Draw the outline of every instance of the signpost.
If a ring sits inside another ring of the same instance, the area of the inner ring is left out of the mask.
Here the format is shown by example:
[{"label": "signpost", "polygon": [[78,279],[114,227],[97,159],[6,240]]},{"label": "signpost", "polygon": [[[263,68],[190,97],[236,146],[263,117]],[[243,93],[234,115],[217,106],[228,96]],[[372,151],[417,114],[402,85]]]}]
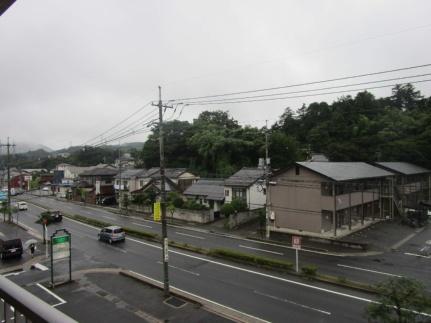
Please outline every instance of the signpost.
[{"label": "signpost", "polygon": [[161,219],[161,206],[160,202],[155,202],[154,205],[154,221],[160,221]]},{"label": "signpost", "polygon": [[71,234],[65,229],[59,229],[54,232],[50,239],[51,263],[51,284],[53,288],[55,286],[54,281],[54,261],[56,262],[60,260],[67,259],[69,260],[69,279],[67,282],[72,282],[71,273]]},{"label": "signpost", "polygon": [[292,236],[292,246],[296,251],[296,271],[298,274],[299,270],[299,265],[298,252],[300,248],[301,250],[301,237],[299,236]]}]

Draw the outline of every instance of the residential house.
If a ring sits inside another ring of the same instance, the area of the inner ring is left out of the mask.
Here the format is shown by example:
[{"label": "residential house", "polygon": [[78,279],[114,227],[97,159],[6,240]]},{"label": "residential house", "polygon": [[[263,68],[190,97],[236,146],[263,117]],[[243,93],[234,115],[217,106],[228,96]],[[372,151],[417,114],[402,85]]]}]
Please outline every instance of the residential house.
[{"label": "residential house", "polygon": [[218,218],[220,215],[220,210],[225,198],[224,195],[224,179],[199,179],[199,180],[186,189],[183,194],[189,199],[193,200],[202,205],[209,207],[213,218]]},{"label": "residential house", "polygon": [[[179,192],[183,192],[191,185],[198,180],[198,177],[190,172],[188,172],[186,168],[165,168],[165,177],[170,179],[171,181],[177,185]],[[151,178],[156,179],[160,179],[160,171],[159,167],[154,167],[149,169],[146,175]]]},{"label": "residential house", "polygon": [[115,187],[114,185],[115,190],[122,190],[131,192],[140,189],[150,181],[150,177],[147,176],[147,169],[127,169],[119,171],[115,177]]},{"label": "residential house", "polygon": [[[94,195],[94,199],[92,196],[92,200],[96,203],[101,199],[105,197],[115,196],[114,183],[114,178],[117,174],[119,170],[106,167],[102,167],[100,168],[95,168],[88,170],[84,172],[79,175],[80,180],[80,184],[74,187],[77,188],[83,188],[87,189],[87,194]],[[75,190],[74,195],[74,199],[80,199],[80,193]],[[88,190],[92,186],[92,191]]]},{"label": "residential house", "polygon": [[97,168],[105,168],[114,169],[116,168],[112,166],[107,164],[100,164],[93,166],[75,166],[70,164],[64,163],[62,163],[56,166],[56,170],[60,171],[64,171],[64,180],[71,184],[75,181],[79,179],[79,175],[87,171]]},{"label": "residential house", "polygon": [[388,197],[383,195],[384,188],[389,186],[394,174],[383,169],[361,162],[297,162],[294,166],[276,173],[272,177],[269,189],[270,221],[269,230],[273,232],[283,232],[327,237],[346,235],[356,228],[361,227],[385,216],[383,199]]},{"label": "residential house", "polygon": [[250,210],[257,209],[264,207],[266,203],[266,189],[264,179],[264,169],[260,167],[254,168],[250,168],[244,167],[227,179],[225,180],[224,187],[225,203],[230,203],[234,199],[240,199],[246,202],[248,207]]},{"label": "residential house", "polygon": [[116,168],[120,168],[120,166],[125,169],[134,168],[135,164],[135,161],[133,157],[132,158],[130,153],[125,153],[120,157],[116,159],[114,164]]},{"label": "residential house", "polygon": [[395,205],[402,214],[405,209],[416,209],[420,208],[420,201],[431,201],[431,170],[406,162],[376,162],[374,165],[391,172],[395,174],[395,179],[393,185],[393,193],[396,201]]}]

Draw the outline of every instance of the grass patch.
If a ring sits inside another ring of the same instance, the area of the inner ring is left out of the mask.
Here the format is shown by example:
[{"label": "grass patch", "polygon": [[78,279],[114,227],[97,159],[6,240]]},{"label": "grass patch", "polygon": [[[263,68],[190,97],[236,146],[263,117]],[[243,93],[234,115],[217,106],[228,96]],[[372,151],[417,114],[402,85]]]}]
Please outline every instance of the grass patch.
[{"label": "grass patch", "polygon": [[208,253],[209,256],[217,257],[239,262],[246,264],[256,265],[261,267],[274,269],[286,271],[291,271],[293,267],[293,264],[289,262],[280,260],[272,259],[267,258],[239,252],[227,249],[223,249],[211,249]]}]

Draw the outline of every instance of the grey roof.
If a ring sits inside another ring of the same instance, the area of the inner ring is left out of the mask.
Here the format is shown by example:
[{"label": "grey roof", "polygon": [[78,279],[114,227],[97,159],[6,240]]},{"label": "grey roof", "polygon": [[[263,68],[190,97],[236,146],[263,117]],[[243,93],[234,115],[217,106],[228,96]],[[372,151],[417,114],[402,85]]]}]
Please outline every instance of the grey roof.
[{"label": "grey roof", "polygon": [[258,168],[249,168],[245,167],[240,170],[227,179],[225,181],[225,185],[228,186],[236,186],[247,187],[251,185],[264,176],[264,169]]},{"label": "grey roof", "polygon": [[100,167],[102,168],[96,168],[89,170],[82,172],[84,173],[79,174],[79,176],[115,176],[118,172],[118,170],[105,167]]},{"label": "grey roof", "polygon": [[[170,178],[173,179],[177,178],[187,171],[187,169],[185,168],[165,168],[165,176]],[[152,177],[159,177],[160,175],[160,168],[158,167],[152,167],[154,168],[150,168],[147,173],[147,176]]]},{"label": "grey roof", "polygon": [[133,177],[146,177],[147,170],[145,169],[127,169],[120,172],[122,173],[120,174],[119,170],[118,173],[115,177],[117,179],[119,179],[121,175],[121,179],[129,179]]},{"label": "grey roof", "polygon": [[364,162],[297,162],[297,164],[313,171],[331,179],[337,181],[345,181],[363,179],[385,177],[395,175],[392,173],[377,167],[371,165]]},{"label": "grey roof", "polygon": [[377,162],[376,165],[384,168],[388,170],[403,174],[404,175],[410,175],[417,174],[430,173],[431,171],[431,170],[406,162]]},{"label": "grey roof", "polygon": [[184,195],[205,196],[208,200],[221,201],[224,199],[224,179],[200,179],[185,190]]}]

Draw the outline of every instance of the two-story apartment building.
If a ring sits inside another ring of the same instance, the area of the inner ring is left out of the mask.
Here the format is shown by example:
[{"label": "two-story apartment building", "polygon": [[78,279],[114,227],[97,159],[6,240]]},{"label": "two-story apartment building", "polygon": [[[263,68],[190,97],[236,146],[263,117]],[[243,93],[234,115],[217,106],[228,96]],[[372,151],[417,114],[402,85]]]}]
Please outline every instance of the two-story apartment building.
[{"label": "two-story apartment building", "polygon": [[246,202],[248,207],[250,210],[262,208],[265,206],[266,200],[266,189],[264,179],[264,169],[257,167],[253,168],[249,167],[245,167],[226,179],[224,184],[225,198],[225,203],[230,203],[234,199],[240,199]]},{"label": "two-story apartment building", "polygon": [[395,204],[398,208],[400,213],[403,213],[404,209],[418,209],[421,201],[431,201],[431,170],[406,162],[376,162],[375,166],[382,168],[395,174],[393,185],[393,189]]},{"label": "two-story apartment building", "polygon": [[271,180],[272,184],[269,188],[270,221],[269,230],[275,232],[300,233],[327,237],[347,234],[357,227],[361,227],[376,220],[384,217],[384,209],[382,189],[391,181],[394,175],[390,172],[363,162],[297,162],[294,166],[274,174]]},{"label": "two-story apartment building", "polygon": [[[88,194],[94,195],[94,199],[90,199],[96,203],[101,199],[105,197],[115,196],[114,183],[114,177],[117,175],[118,171],[117,169],[113,169],[109,167],[102,167],[100,168],[95,168],[84,172],[79,175],[80,183],[77,187],[79,188],[81,186],[87,188],[87,190],[90,186],[93,190],[88,190]],[[75,196],[78,194],[75,192]]]}]

